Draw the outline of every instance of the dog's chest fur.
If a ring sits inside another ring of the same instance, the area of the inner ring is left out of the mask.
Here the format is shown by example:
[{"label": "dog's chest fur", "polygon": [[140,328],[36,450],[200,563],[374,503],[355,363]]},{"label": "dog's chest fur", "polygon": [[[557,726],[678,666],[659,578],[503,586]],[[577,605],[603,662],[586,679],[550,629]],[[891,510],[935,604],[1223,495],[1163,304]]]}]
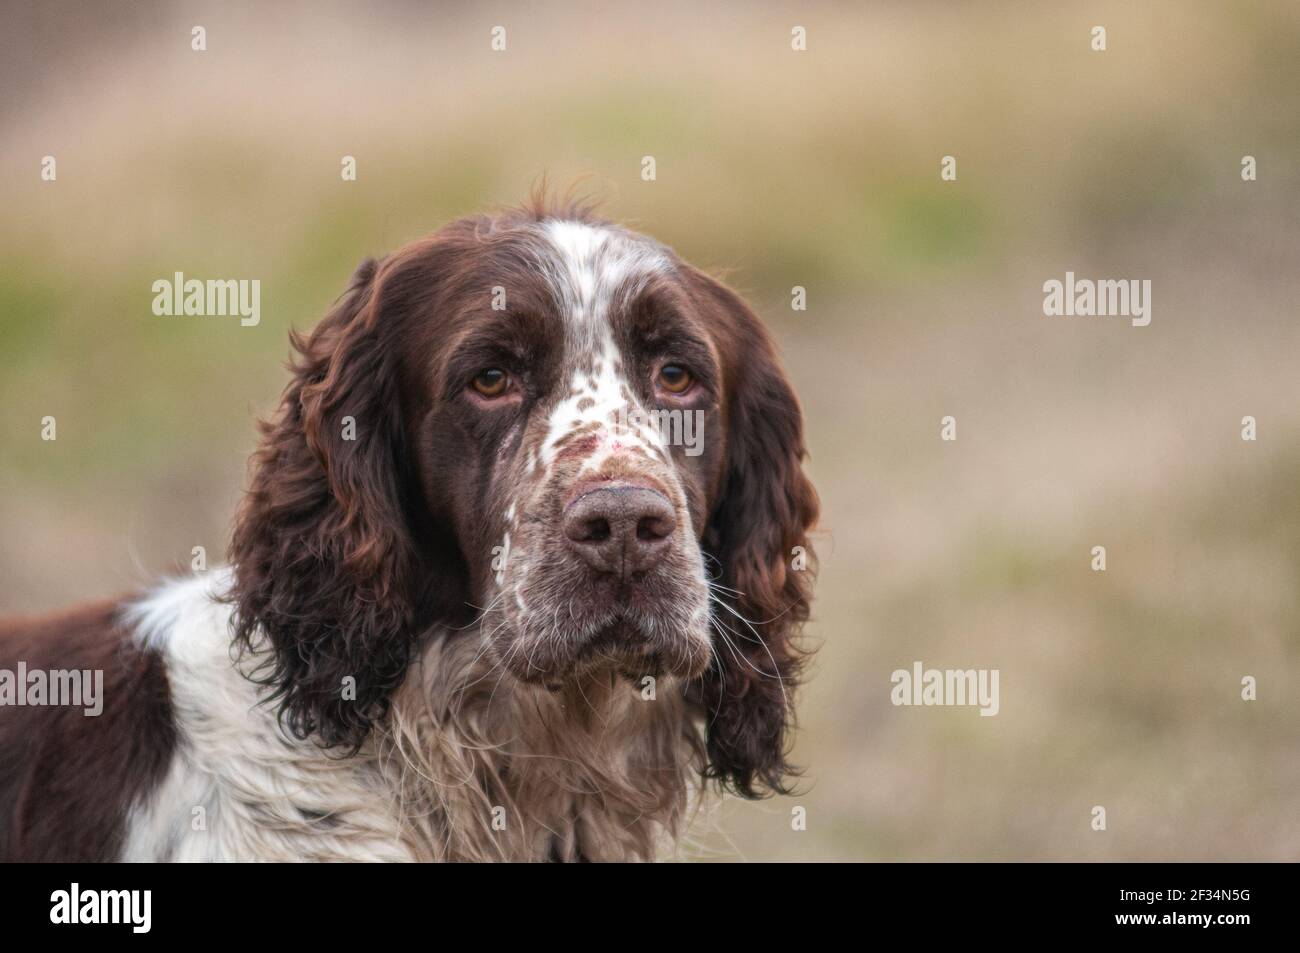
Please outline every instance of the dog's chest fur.
[{"label": "dog's chest fur", "polygon": [[132,610],[139,640],[166,658],[179,741],[164,781],[133,809],[127,828],[123,859],[312,861],[649,859],[659,855],[681,830],[699,760],[698,731],[678,685],[659,683],[653,691],[606,676],[557,692],[519,684],[482,656],[477,632],[433,633],[373,736],[356,754],[332,753],[286,735],[275,722],[274,707],[258,703],[258,688],[239,671],[252,660],[232,657],[228,606],[218,601],[229,578],[218,572],[210,577],[169,584]]}]

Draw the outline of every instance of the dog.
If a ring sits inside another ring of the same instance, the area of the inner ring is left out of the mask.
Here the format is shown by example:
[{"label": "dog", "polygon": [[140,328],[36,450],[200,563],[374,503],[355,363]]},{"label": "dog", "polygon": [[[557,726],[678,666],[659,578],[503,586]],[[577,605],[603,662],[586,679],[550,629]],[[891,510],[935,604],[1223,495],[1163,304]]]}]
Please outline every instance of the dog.
[{"label": "dog", "polygon": [[[787,762],[814,572],[809,538],[819,503],[806,474],[802,413],[765,329],[740,296],[653,240],[599,218],[589,206],[535,201],[521,208],[458,220],[380,260],[363,262],[330,312],[309,334],[292,333],[291,379],[250,463],[250,485],[236,517],[227,567],[164,583],[137,596],[0,625],[0,668],[11,675],[0,704],[0,857],[30,861],[600,861],[654,859],[670,854],[702,799],[721,789],[747,798],[788,791],[797,771]],[[51,700],[59,671],[103,673],[99,714]]]}]

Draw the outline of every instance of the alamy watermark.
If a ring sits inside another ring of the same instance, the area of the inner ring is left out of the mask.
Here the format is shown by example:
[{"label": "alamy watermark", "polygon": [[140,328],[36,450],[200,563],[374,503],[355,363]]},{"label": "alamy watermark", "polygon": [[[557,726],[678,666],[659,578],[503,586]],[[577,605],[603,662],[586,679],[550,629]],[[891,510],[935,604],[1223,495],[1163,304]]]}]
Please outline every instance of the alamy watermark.
[{"label": "alamy watermark", "polygon": [[260,279],[186,279],[182,272],[176,272],[171,280],[158,278],[151,286],[155,296],[152,305],[153,313],[158,316],[239,316],[241,326],[250,327],[260,324]]},{"label": "alamy watermark", "polygon": [[97,717],[103,711],[103,670],[98,670],[28,669],[25,662],[20,661],[16,670],[0,669],[0,707],[7,706],[21,707],[26,706],[82,707],[85,717]]},{"label": "alamy watermark", "polygon": [[658,433],[661,446],[682,446],[686,456],[693,457],[703,454],[704,411],[698,409],[688,410],[679,408],[644,410],[638,407],[622,406],[617,413],[617,427],[635,432],[647,427]]},{"label": "alamy watermark", "polygon": [[922,662],[915,661],[911,669],[897,669],[891,675],[891,703],[896,706],[920,706],[979,707],[981,716],[995,716],[1000,710],[999,669],[947,669],[925,669]]},{"label": "alamy watermark", "polygon": [[1074,271],[1066,271],[1065,280],[1050,279],[1042,285],[1044,294],[1043,315],[1048,316],[1130,316],[1132,326],[1144,327],[1150,324],[1152,315],[1151,279],[1076,279]]},{"label": "alamy watermark", "polygon": [[51,907],[49,918],[52,924],[63,925],[92,924],[96,925],[113,924],[130,925],[134,934],[149,933],[151,928],[151,889],[95,890],[81,888],[79,883],[73,882],[68,890],[55,890],[50,897]]}]

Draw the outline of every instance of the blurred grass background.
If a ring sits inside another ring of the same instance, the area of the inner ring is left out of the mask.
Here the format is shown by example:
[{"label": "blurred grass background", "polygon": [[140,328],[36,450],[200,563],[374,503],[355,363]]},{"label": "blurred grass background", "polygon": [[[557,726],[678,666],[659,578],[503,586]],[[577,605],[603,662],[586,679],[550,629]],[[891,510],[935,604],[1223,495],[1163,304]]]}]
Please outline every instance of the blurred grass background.
[{"label": "blurred grass background", "polygon": [[[822,646],[804,701],[796,758],[808,771],[797,798],[722,805],[695,839],[693,856],[757,859],[1296,859],[1300,854],[1300,330],[1300,10],[1294,3],[694,4],[299,4],[5,3],[0,38],[0,528],[0,612],[35,611],[130,588],[188,563],[195,544],[220,558],[254,438],[252,418],[277,402],[288,329],[316,322],[363,256],[382,253],[459,215],[521,200],[541,173],[562,184],[582,175],[608,215],[649,232],[742,288],[775,330],[804,405],[824,517],[819,543],[823,569],[810,639]],[[891,707],[889,673],[911,665],[1001,669],[1001,713]],[[179,269],[189,276],[261,279],[262,322],[152,316],[150,283]],[[1065,274],[1152,279],[1153,320],[1043,318],[1041,284]],[[1107,546],[1108,572],[1089,571],[1091,546]],[[1241,676],[1259,678],[1259,701],[1240,701]],[[940,182],[941,156],[957,156],[958,181]],[[507,26],[508,52],[490,51],[489,29]],[[958,441],[938,440],[943,415],[958,417]],[[1258,442],[1239,439],[1244,414],[1259,419]],[[1105,25],[1109,50],[1090,51],[1089,29]],[[790,51],[793,25],[808,28],[808,52]],[[1244,154],[1258,157],[1259,181],[1240,180]],[[790,310],[791,286],[808,288],[808,311]],[[58,441],[40,441],[42,416],[58,418]],[[208,51],[190,51],[192,25],[206,26]],[[357,157],[358,181],[340,180],[341,156]],[[640,181],[640,158],[656,157],[658,181]],[[1092,832],[1089,811],[1105,805],[1109,830]],[[57,182],[39,180],[45,154],[57,157]],[[807,808],[807,831],[790,830],[793,805]]]}]

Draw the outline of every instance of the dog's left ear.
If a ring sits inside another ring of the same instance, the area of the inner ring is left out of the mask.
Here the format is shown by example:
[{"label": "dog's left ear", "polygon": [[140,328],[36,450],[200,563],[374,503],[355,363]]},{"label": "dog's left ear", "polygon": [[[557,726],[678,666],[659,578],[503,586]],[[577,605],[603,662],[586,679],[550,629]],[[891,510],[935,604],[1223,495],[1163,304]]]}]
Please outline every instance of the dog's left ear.
[{"label": "dog's left ear", "polygon": [[715,593],[714,619],[726,637],[715,631],[715,663],[696,686],[707,726],[708,775],[747,798],[789,791],[787,777],[795,772],[787,762],[794,696],[804,655],[796,639],[808,616],[815,570],[814,555],[806,535],[818,516],[818,496],[802,469],[805,452],[801,411],[763,325],[739,296],[718,282],[692,269],[694,294],[719,339],[724,365],[727,446],[722,488],[704,533],[705,550],[720,563],[720,582],[727,588]]}]

